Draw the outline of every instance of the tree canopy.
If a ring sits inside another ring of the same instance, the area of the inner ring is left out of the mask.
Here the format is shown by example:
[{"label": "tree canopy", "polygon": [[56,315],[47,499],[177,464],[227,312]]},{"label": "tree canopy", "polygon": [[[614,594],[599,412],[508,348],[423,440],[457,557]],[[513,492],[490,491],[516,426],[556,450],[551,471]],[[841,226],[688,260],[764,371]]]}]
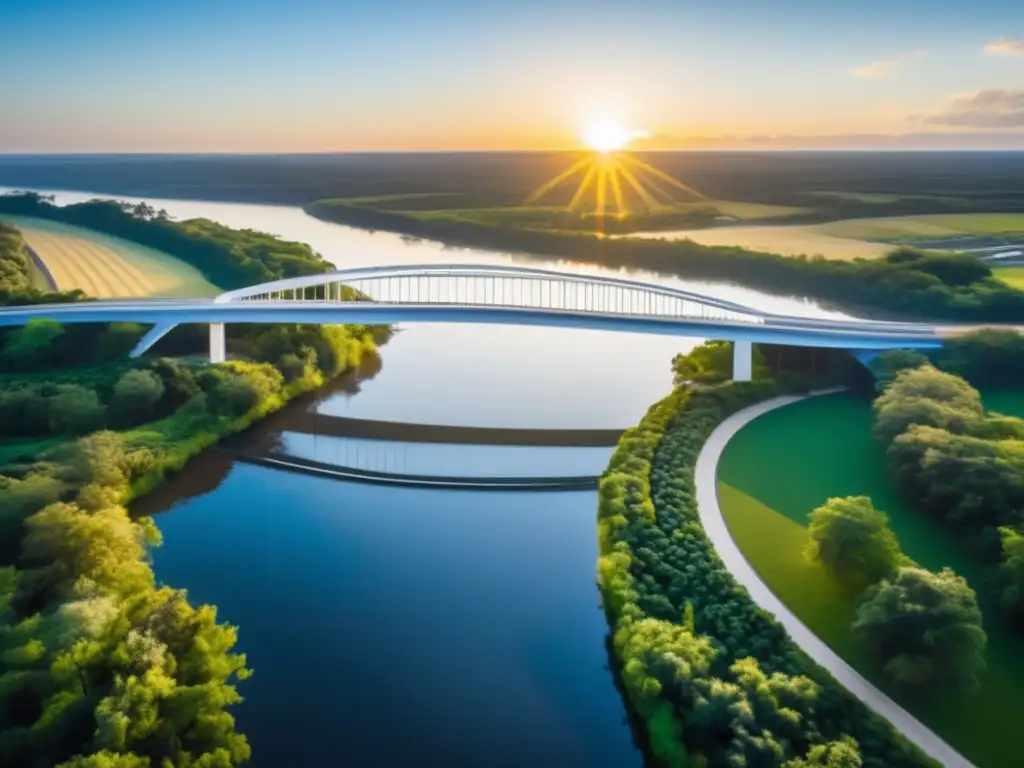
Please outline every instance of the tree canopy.
[{"label": "tree canopy", "polygon": [[876,651],[885,663],[884,672],[891,681],[910,689],[947,689],[970,692],[976,690],[985,667],[984,654],[987,640],[975,594],[964,579],[948,569],[935,573],[916,567],[901,567],[893,578],[883,580],[866,591],[857,610],[853,631]]},{"label": "tree canopy", "polygon": [[820,562],[839,580],[862,587],[875,582],[894,573],[901,562],[901,552],[898,540],[889,526],[888,516],[876,509],[868,497],[830,498],[824,505],[814,510],[809,517],[809,542],[806,553],[809,559]]}]

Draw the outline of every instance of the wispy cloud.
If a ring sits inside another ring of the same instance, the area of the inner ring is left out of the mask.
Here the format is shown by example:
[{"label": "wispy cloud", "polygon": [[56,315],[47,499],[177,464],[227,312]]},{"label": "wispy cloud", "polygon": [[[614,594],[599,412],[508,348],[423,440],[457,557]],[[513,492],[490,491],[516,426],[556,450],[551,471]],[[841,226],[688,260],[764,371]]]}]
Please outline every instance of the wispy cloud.
[{"label": "wispy cloud", "polygon": [[984,51],[991,54],[1017,56],[1024,56],[1024,37],[1020,37],[1006,36],[991,42],[984,46]]},{"label": "wispy cloud", "polygon": [[919,120],[926,124],[958,127],[991,129],[1024,128],[1024,89],[1011,88],[1009,89],[987,89],[961,95],[952,99],[945,109],[938,113],[925,116]]},{"label": "wispy cloud", "polygon": [[896,74],[910,61],[928,55],[926,50],[916,50],[897,54],[889,58],[880,60],[849,70],[850,76],[866,78],[879,78],[886,77]]}]

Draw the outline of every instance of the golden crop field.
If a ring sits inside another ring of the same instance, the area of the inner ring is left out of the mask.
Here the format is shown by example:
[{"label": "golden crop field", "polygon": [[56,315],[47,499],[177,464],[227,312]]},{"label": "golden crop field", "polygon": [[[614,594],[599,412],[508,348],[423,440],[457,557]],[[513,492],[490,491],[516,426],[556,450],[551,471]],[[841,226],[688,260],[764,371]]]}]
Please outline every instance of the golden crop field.
[{"label": "golden crop field", "polygon": [[642,237],[673,239],[689,239],[699,244],[714,246],[733,246],[790,256],[806,255],[811,256],[820,255],[831,259],[877,258],[894,249],[891,245],[835,236],[821,230],[823,225],[766,225],[762,226],[729,226],[669,232],[656,232],[644,233]]},{"label": "golden crop field", "polygon": [[643,233],[637,236],[672,239],[689,239],[703,245],[734,246],[792,256],[803,255],[812,256],[819,255],[830,259],[876,258],[883,256],[904,243],[912,246],[916,240],[964,237],[1001,236],[1024,231],[1024,214],[940,214],[840,220],[821,224],[803,225],[738,225],[680,231]]},{"label": "golden crop field", "polygon": [[39,219],[4,215],[4,220],[19,229],[28,245],[35,251],[50,271],[59,290],[80,289],[88,295],[99,298],[165,297],[210,297],[222,292],[195,268],[167,254],[127,241],[90,230]]}]

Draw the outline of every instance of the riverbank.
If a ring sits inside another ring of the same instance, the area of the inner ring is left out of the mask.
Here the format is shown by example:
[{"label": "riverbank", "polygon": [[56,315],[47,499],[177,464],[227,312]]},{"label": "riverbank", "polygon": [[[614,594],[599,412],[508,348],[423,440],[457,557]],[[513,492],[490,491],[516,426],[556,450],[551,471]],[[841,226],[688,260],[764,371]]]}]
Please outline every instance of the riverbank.
[{"label": "riverbank", "polygon": [[909,317],[962,321],[1003,322],[1024,320],[1024,293],[993,276],[990,268],[974,257],[951,254],[932,254],[900,248],[885,258],[861,261],[835,261],[814,257],[791,257],[733,247],[699,245],[690,241],[599,238],[589,234],[484,225],[468,221],[422,218],[397,212],[353,205],[340,200],[322,200],[302,208],[311,216],[353,227],[397,233],[408,237],[423,238],[454,246],[564,258],[619,269],[642,269],[676,277],[727,282],[788,296],[807,295],[853,311],[868,307]]},{"label": "riverbank", "polygon": [[[651,408],[638,427],[626,432],[599,488],[599,580],[629,701],[645,723],[652,752],[668,765],[685,766],[689,755],[701,755],[714,767],[751,759],[769,749],[776,764],[804,757],[825,744],[835,750],[845,737],[853,737],[865,766],[881,767],[934,765],[928,758],[800,651],[776,620],[760,610],[724,567],[701,524],[695,501],[694,472],[699,450],[716,426],[733,413],[778,393],[773,382],[733,383],[695,391],[679,389]],[[737,707],[751,714],[740,727],[731,714]],[[776,714],[784,705],[795,719],[779,721]],[[776,687],[794,692],[781,701],[774,699]]]}]

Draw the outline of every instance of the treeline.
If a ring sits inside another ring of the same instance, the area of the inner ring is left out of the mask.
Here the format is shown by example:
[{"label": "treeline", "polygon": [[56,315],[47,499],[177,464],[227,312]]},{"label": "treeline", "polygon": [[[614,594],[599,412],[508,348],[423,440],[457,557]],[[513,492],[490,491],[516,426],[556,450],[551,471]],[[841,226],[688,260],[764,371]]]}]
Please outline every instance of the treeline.
[{"label": "treeline", "polygon": [[[869,386],[871,375],[848,351],[840,349],[820,349],[795,346],[757,343],[752,345],[752,376],[755,381],[771,379],[787,390],[803,391],[840,385],[859,391]],[[701,344],[689,352],[676,355],[671,362],[674,386],[718,384],[730,380],[733,375],[733,343],[726,341],[709,341]]]},{"label": "treeline", "polygon": [[702,765],[719,768],[743,765],[793,768],[815,765],[885,768],[934,764],[803,654],[774,619],[756,605],[726,570],[701,526],[694,495],[694,468],[700,449],[714,428],[727,416],[778,391],[772,380],[677,390],[650,409],[638,427],[626,431],[602,479],[599,492],[599,578],[604,604],[613,632],[613,646],[631,704],[646,725],[649,745],[659,763],[675,766]]},{"label": "treeline", "polygon": [[[21,371],[58,360],[66,365],[74,361],[109,364],[86,370],[22,378],[10,374],[0,390],[0,438],[24,438],[60,435],[83,435],[101,429],[124,429],[168,416],[200,391],[230,415],[240,415],[250,408],[255,394],[243,383],[222,380],[217,368],[193,360],[185,363],[170,359],[123,360],[124,353],[135,344],[141,329],[114,324],[88,339],[81,337],[73,355],[66,355],[63,326],[51,320],[38,320],[8,335],[0,352],[0,365],[11,364]],[[232,342],[232,350],[249,360],[273,364],[286,384],[316,376],[325,381],[358,364],[367,346],[387,336],[384,328],[353,326],[276,325],[240,327]],[[203,372],[196,387],[195,370]]]},{"label": "treeline", "polygon": [[[359,361],[374,346],[381,329],[359,327],[257,327],[240,340],[256,362],[202,363],[158,359],[106,364],[61,375],[6,377],[0,392],[0,428],[4,435],[68,436],[39,455],[13,459],[0,468],[0,764],[14,768],[144,768],[227,768],[245,763],[251,750],[227,709],[241,700],[235,684],[249,675],[244,656],[233,652],[237,629],[219,622],[213,606],[192,607],[183,591],[158,586],[149,563],[149,549],[159,543],[159,533],[148,518],[130,519],[126,503],[160,484],[166,473],[180,469],[191,457],[224,436],[240,430]],[[120,431],[91,431],[103,425]]]},{"label": "treeline", "polygon": [[[978,391],[961,377],[935,369],[923,357],[906,354],[882,356],[877,363],[891,380],[875,403],[874,433],[886,448],[887,468],[898,490],[914,507],[950,526],[969,549],[991,568],[1005,608],[1018,620],[1024,619],[1024,420],[985,411]],[[1024,344],[1016,333],[987,333],[955,342],[936,357],[949,362],[957,371],[991,385],[1019,383],[1019,372],[1024,361]]]},{"label": "treeline", "polygon": [[227,290],[284,278],[328,272],[335,267],[305,244],[285,241],[268,234],[250,230],[233,229],[205,219],[194,219],[181,222],[172,221],[165,211],[155,209],[143,202],[135,205],[113,200],[96,200],[65,206],[54,205],[52,197],[29,192],[0,195],[0,213],[41,218],[83,227],[119,237],[159,250],[194,266],[213,283]]},{"label": "treeline", "polygon": [[687,240],[601,239],[586,235],[488,225],[453,219],[426,219],[329,200],[310,204],[304,209],[313,216],[345,224],[441,241],[453,245],[566,257],[618,268],[642,269],[686,278],[724,281],[786,295],[807,296],[852,309],[873,308],[910,317],[985,322],[1024,322],[1024,293],[993,277],[989,266],[968,255],[926,253],[903,247],[880,259],[840,261],[814,256],[790,257],[733,247],[703,246]]}]

